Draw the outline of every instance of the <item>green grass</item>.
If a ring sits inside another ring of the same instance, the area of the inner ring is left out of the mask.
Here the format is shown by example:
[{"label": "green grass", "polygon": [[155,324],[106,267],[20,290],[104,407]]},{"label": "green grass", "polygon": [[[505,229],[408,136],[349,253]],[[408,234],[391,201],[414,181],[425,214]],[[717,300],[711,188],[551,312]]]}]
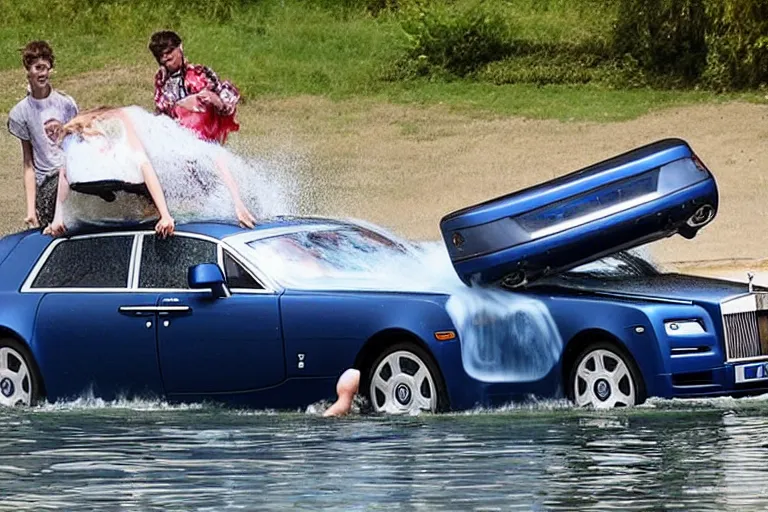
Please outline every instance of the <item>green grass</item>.
[{"label": "green grass", "polygon": [[[374,18],[364,8],[365,1],[350,9],[321,7],[332,0],[199,0],[158,2],[119,0],[0,0],[4,20],[0,28],[0,78],[15,73],[23,77],[18,50],[30,39],[48,39],[55,48],[57,59],[57,80],[73,79],[89,71],[155,66],[146,46],[151,32],[163,28],[176,29],[184,39],[186,53],[192,61],[210,65],[222,76],[235,81],[247,99],[266,97],[287,97],[305,94],[325,96],[334,99],[361,98],[428,105],[445,104],[462,110],[505,115],[524,115],[529,117],[610,121],[631,118],[660,107],[737,98],[696,91],[661,91],[649,89],[618,90],[592,85],[542,87],[524,84],[494,85],[468,80],[442,81],[438,80],[388,81],[382,79],[387,69],[405,52],[409,41],[396,15],[386,13]],[[582,43],[607,39],[615,16],[615,2],[594,0],[498,0],[497,6],[509,19],[517,38],[539,43]],[[83,107],[105,102],[118,104],[131,96],[124,85],[98,84],[76,98]],[[0,108],[6,112],[18,98],[10,92],[0,97]],[[747,93],[737,97],[758,102],[763,96]]]}]

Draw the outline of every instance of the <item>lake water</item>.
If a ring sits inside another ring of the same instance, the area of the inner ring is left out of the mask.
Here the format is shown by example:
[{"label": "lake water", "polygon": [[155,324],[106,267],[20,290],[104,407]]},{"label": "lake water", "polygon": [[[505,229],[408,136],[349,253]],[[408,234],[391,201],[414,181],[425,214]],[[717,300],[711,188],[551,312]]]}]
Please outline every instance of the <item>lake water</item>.
[{"label": "lake water", "polygon": [[152,402],[105,403],[87,400],[26,410],[0,410],[0,510],[463,510],[768,510],[768,396],[755,399],[721,399],[694,401],[653,401],[639,408],[605,413],[578,410],[558,401],[491,411],[408,417],[352,416],[327,420],[316,414],[242,411],[205,406],[174,407]]}]

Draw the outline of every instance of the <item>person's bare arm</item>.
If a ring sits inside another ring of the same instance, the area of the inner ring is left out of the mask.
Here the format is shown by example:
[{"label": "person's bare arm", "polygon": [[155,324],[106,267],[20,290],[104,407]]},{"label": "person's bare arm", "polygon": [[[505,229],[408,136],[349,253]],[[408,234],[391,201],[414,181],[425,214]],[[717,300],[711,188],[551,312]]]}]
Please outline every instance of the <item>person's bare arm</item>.
[{"label": "person's bare arm", "polygon": [[236,214],[239,222],[246,227],[253,228],[255,224],[255,218],[245,205],[240,194],[239,188],[226,163],[226,157],[224,153],[219,153],[216,159],[215,164],[217,170],[223,182],[229,191],[235,206]]},{"label": "person's bare arm", "polygon": [[68,196],[70,188],[66,175],[66,169],[62,168],[59,173],[58,180],[56,201],[53,221],[51,223],[44,231],[45,234],[49,234],[55,236],[63,235],[66,231],[66,227],[63,220],[63,209],[62,205]]},{"label": "person's bare arm", "polygon": [[30,141],[22,140],[21,143],[22,147],[23,167],[23,178],[25,191],[26,209],[26,213],[24,221],[29,228],[39,227],[39,223],[36,212],[36,179],[33,164],[33,149]]},{"label": "person's bare arm", "polygon": [[160,219],[155,227],[156,232],[163,237],[173,234],[175,223],[168,209],[163,190],[158,177],[150,162],[143,145],[137,135],[132,120],[122,110],[118,110],[115,114],[122,120],[126,131],[127,143],[132,150],[139,153],[140,166],[145,183],[152,199],[160,214]]}]

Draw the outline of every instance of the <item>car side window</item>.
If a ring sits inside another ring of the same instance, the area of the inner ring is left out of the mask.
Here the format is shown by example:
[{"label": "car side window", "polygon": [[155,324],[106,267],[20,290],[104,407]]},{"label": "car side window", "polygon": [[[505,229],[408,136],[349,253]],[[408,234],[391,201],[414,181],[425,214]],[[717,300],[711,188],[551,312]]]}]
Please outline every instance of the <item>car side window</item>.
[{"label": "car side window", "polygon": [[127,288],[128,282],[131,254],[134,236],[109,236],[82,238],[62,241],[55,246],[32,283],[31,288]]},{"label": "car side window", "polygon": [[142,251],[139,274],[139,288],[188,289],[188,268],[201,263],[217,263],[217,244],[208,240],[176,235],[164,239],[153,235],[146,235],[143,239]]},{"label": "car side window", "polygon": [[253,289],[265,289],[262,285],[252,277],[250,273],[235,260],[230,254],[225,251],[224,254],[223,259],[228,288]]}]

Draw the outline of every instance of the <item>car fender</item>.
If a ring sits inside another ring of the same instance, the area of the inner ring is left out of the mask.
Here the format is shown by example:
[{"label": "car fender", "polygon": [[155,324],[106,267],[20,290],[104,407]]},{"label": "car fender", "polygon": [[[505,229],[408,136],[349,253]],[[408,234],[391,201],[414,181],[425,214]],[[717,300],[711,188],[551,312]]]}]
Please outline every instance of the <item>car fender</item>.
[{"label": "car fender", "polygon": [[659,377],[669,373],[669,347],[663,333],[663,319],[707,315],[706,311],[699,306],[648,301],[626,301],[599,297],[568,296],[564,297],[550,297],[545,301],[557,323],[564,343],[561,364],[563,378],[566,379],[570,372],[570,367],[580,351],[590,343],[604,338],[615,343],[631,356],[641,373],[649,396],[658,395]]}]

